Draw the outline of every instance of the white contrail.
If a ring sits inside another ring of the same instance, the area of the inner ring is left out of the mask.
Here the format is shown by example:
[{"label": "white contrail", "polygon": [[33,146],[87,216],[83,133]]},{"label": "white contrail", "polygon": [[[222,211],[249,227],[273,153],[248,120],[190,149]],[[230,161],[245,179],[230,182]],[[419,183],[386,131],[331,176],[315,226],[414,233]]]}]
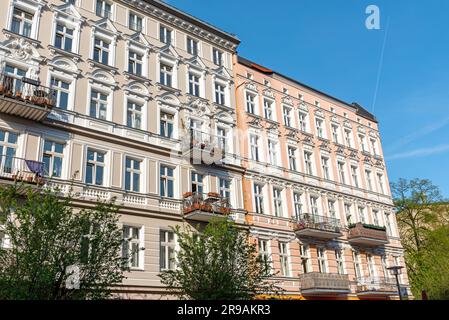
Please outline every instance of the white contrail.
[{"label": "white contrail", "polygon": [[432,155],[442,153],[448,151],[449,151],[449,144],[445,144],[447,145],[442,145],[434,147],[428,148],[423,148],[414,150],[407,152],[395,154],[391,156],[387,156],[385,160],[393,160],[409,158],[419,157]]},{"label": "white contrail", "polygon": [[387,22],[384,39],[382,47],[380,60],[379,62],[377,78],[375,90],[373,99],[372,112],[373,114],[375,111],[375,104],[376,106],[378,92],[381,75],[383,66],[384,59],[384,55],[387,38],[388,34],[390,21],[390,17],[388,17]]}]

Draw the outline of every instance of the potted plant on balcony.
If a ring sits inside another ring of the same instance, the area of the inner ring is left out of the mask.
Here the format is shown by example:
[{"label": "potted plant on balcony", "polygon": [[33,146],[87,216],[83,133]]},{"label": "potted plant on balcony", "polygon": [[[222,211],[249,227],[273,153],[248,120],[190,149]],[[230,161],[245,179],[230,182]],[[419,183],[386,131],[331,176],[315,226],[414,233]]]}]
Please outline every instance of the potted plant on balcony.
[{"label": "potted plant on balcony", "polygon": [[183,194],[183,198],[187,198],[192,196],[194,194],[191,192],[187,192]]},{"label": "potted plant on balcony", "polygon": [[210,192],[206,195],[210,198],[220,198],[220,194],[214,192]]},{"label": "potted plant on balcony", "polygon": [[22,97],[22,92],[20,91],[16,91],[15,96],[16,99],[21,99]]},{"label": "potted plant on balcony", "polygon": [[0,94],[3,94],[4,90],[4,87],[3,83],[0,83]]}]

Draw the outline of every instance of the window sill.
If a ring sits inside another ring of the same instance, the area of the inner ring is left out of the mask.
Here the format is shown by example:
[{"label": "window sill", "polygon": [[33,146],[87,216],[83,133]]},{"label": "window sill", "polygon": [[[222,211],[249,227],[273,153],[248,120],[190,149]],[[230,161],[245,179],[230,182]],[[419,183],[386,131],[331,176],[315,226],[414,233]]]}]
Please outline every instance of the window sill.
[{"label": "window sill", "polygon": [[104,69],[106,69],[112,73],[113,74],[117,74],[118,72],[118,68],[113,66],[107,65],[89,58],[87,61],[90,66],[92,67],[96,67]]},{"label": "window sill", "polygon": [[151,84],[151,80],[147,77],[143,75],[139,75],[126,71],[122,72],[127,80],[131,79],[143,82],[147,85],[149,85]]},{"label": "window sill", "polygon": [[9,30],[4,28],[2,31],[8,39],[12,37],[18,37],[22,38],[31,43],[34,47],[38,47],[41,43],[39,40],[22,35]]},{"label": "window sill", "polygon": [[181,94],[181,90],[178,89],[170,86],[165,85],[159,82],[157,82],[156,85],[158,90],[165,90],[173,93],[178,96]]}]

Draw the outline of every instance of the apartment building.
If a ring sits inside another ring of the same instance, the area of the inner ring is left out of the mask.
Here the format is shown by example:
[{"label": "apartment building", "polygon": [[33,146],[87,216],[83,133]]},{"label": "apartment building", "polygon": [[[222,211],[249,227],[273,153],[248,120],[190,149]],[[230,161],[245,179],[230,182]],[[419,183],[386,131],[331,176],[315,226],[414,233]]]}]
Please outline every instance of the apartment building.
[{"label": "apartment building", "polygon": [[[273,279],[283,287],[288,295],[311,299],[398,299],[396,283],[387,268],[396,265],[404,265],[404,252],[400,242],[376,118],[358,104],[349,104],[244,58],[238,57],[235,65],[238,127],[242,134],[240,150],[245,171],[243,182],[244,203],[252,236],[258,243],[259,252],[272,262]],[[407,274],[401,274],[401,284],[408,288]]]},{"label": "apartment building", "polygon": [[[98,198],[105,200],[115,197],[120,205],[124,239],[123,254],[129,257],[130,272],[126,274],[127,278],[117,290],[123,296],[133,298],[159,298],[165,291],[158,276],[160,271],[173,268],[172,258],[176,248],[176,240],[170,227],[207,221],[215,213],[225,213],[239,223],[245,223],[241,182],[243,172],[236,154],[233,130],[236,126],[235,91],[233,77],[233,56],[239,41],[236,37],[176,9],[160,1],[67,0],[4,0],[0,17],[0,182],[7,184],[19,180],[56,189],[67,195],[72,184],[76,205],[91,207]],[[213,165],[204,165],[206,150],[213,150],[222,156]],[[207,199],[208,207],[202,206]]]},{"label": "apartment building", "polygon": [[[93,206],[98,198],[105,200],[115,197],[120,205],[124,241],[123,254],[129,258],[130,273],[116,292],[126,298],[158,298],[166,292],[158,276],[161,271],[175,267],[171,261],[178,247],[170,227],[206,223],[214,216],[228,217],[250,229],[261,253],[273,262],[273,279],[281,282],[287,294],[303,298],[396,298],[386,267],[405,264],[394,215],[376,119],[359,105],[346,103],[236,55],[239,40],[232,35],[158,0],[6,0],[0,17],[0,183],[9,184],[20,181],[56,189],[63,194],[76,193],[75,204],[84,207]],[[407,285],[407,276],[403,273],[400,283]]]}]

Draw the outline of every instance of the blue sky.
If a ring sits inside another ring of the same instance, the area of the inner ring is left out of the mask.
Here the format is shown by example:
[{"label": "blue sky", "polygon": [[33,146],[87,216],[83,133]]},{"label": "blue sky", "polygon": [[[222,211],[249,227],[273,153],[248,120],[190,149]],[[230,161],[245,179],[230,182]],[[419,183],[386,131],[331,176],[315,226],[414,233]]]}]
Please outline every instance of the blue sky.
[{"label": "blue sky", "polygon": [[[399,178],[428,178],[440,187],[445,197],[449,197],[449,1],[442,0],[279,0],[275,2],[266,0],[233,0],[221,1],[199,0],[170,0],[166,2],[238,36],[242,43],[239,48],[239,54],[250,59],[349,102],[356,101],[375,114],[379,121],[390,181],[395,181]],[[381,15],[381,30],[369,30],[365,29],[366,7],[372,4],[378,5]]]}]

